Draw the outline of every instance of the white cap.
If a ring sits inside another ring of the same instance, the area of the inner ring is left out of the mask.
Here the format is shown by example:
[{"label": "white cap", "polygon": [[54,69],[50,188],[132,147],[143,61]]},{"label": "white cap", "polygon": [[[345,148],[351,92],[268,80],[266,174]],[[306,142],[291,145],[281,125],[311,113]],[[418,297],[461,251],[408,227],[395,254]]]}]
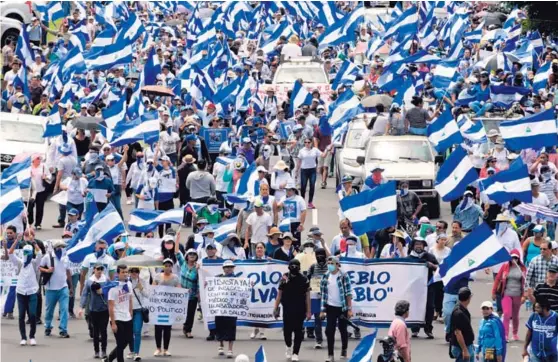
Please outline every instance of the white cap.
[{"label": "white cap", "polygon": [[223,267],[234,267],[235,265],[233,261],[231,260],[225,260],[223,264]]},{"label": "white cap", "polygon": [[114,244],[114,249],[117,250],[121,250],[125,249],[125,243],[119,241]]},{"label": "white cap", "polygon": [[552,241],[552,250],[558,249],[558,242],[556,241]]},{"label": "white cap", "polygon": [[260,165],[260,166],[257,167],[256,171],[259,172],[261,172],[259,171],[263,172],[267,173],[268,172],[265,167]]},{"label": "white cap", "polygon": [[493,304],[492,301],[483,301],[481,305],[481,309],[486,307],[489,308],[493,308]]}]

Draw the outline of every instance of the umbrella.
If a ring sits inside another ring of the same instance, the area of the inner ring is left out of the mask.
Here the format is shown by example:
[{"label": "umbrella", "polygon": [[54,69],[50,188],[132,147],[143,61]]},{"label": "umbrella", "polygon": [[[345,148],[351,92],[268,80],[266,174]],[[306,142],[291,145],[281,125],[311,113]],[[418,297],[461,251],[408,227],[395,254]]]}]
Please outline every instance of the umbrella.
[{"label": "umbrella", "polygon": [[73,120],[72,123],[73,127],[78,129],[91,130],[95,131],[99,129],[99,125],[103,120],[102,118],[98,117],[91,117],[87,116],[89,117],[79,117]]},{"label": "umbrella", "polygon": [[504,55],[506,59],[507,57],[508,62],[518,62],[519,58],[516,56],[508,52],[503,52],[505,53],[499,53],[493,54],[488,57],[484,60],[484,66],[485,70],[489,71],[499,69],[497,68],[502,68],[500,63],[500,67],[499,65],[498,59],[498,55]]},{"label": "umbrella", "polygon": [[142,87],[142,91],[146,94],[149,94],[157,96],[171,96],[171,97],[175,95],[171,89],[163,86],[159,86],[155,85],[156,86],[146,86]]},{"label": "umbrella", "polygon": [[386,94],[375,94],[377,95],[372,95],[365,98],[361,100],[361,105],[364,107],[374,107],[378,104],[382,104],[386,108],[390,107],[393,101],[393,98]]},{"label": "umbrella", "polygon": [[162,261],[153,258],[146,255],[132,255],[124,258],[120,259],[115,263],[118,265],[126,265],[129,267],[162,267]]}]

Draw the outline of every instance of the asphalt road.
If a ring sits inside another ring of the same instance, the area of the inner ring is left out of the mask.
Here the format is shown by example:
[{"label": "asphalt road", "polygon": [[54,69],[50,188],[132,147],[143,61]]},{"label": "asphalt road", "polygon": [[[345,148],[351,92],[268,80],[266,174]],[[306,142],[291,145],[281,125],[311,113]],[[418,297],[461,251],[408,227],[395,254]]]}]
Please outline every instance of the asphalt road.
[{"label": "asphalt road", "polygon": [[[47,362],[54,361],[61,362],[94,361],[92,342],[88,336],[85,320],[69,320],[70,339],[61,339],[57,337],[44,337],[44,325],[38,326],[36,337],[38,345],[34,347],[21,347],[16,314],[16,320],[1,320],[1,329],[0,360],[12,362]],[[217,355],[218,343],[204,341],[207,334],[201,322],[195,322],[193,333],[195,339],[188,340],[183,337],[180,328],[174,328],[169,350],[172,354],[171,360],[212,361],[226,358]],[[260,344],[264,344],[268,362],[285,361],[285,348],[280,330],[272,330],[267,332],[268,341],[254,341],[249,338],[251,329],[242,327],[237,330],[237,339],[234,350],[235,354],[246,353],[252,362]],[[412,362],[448,361],[448,346],[444,341],[443,323],[434,322],[434,340],[425,340],[424,335],[412,340]],[[333,191],[333,184],[326,190],[318,189],[315,199],[317,210],[317,219],[313,221],[318,224],[329,241],[338,231],[337,198]],[[472,283],[473,299],[470,310],[474,319],[473,324],[477,332],[481,314],[480,307],[482,301],[490,299],[491,277],[480,272],[478,280]],[[38,233],[37,238],[44,240],[60,237],[60,230],[49,227],[54,224],[58,213],[57,204],[47,202],[43,230]],[[302,361],[324,361],[327,354],[326,350],[313,350],[314,342],[305,339],[299,356]],[[150,327],[149,335],[142,338],[141,355],[144,361],[157,361],[163,358],[152,356],[155,348],[153,328]],[[517,361],[521,358],[522,342],[508,343],[508,361]],[[522,307],[521,316],[520,337],[525,335],[524,324],[529,314]],[[448,203],[442,206],[442,219],[450,222],[451,216]],[[349,356],[359,341],[349,340]],[[109,331],[109,350],[115,346],[114,338]],[[339,336],[336,342],[336,358],[340,351],[340,341]],[[306,230],[313,224],[312,217],[308,217],[306,224]],[[373,360],[382,348],[377,344]],[[131,210],[130,206],[124,205],[126,215]],[[384,336],[388,330],[380,330],[380,337]],[[53,323],[57,334],[57,321]],[[364,329],[363,336],[370,331]]]}]

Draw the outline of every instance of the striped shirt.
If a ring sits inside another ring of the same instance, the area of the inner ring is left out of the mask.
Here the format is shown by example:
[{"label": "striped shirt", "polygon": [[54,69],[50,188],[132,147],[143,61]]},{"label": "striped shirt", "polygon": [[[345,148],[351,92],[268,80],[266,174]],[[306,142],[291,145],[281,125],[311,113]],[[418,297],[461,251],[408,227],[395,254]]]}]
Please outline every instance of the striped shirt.
[{"label": "striped shirt", "polygon": [[535,287],[534,294],[535,298],[542,297],[546,298],[550,304],[550,309],[558,312],[558,285],[551,286],[546,283],[539,284]]},{"label": "striped shirt", "polygon": [[526,288],[533,288],[540,284],[545,283],[546,275],[550,265],[558,266],[558,257],[553,255],[550,260],[546,260],[540,255],[532,259],[529,265],[526,277]]},{"label": "striped shirt", "polygon": [[193,267],[189,268],[187,263],[184,257],[180,251],[176,255],[177,261],[180,267],[180,283],[182,287],[189,290],[189,299],[191,300],[197,298],[199,289],[198,271],[195,263]]}]

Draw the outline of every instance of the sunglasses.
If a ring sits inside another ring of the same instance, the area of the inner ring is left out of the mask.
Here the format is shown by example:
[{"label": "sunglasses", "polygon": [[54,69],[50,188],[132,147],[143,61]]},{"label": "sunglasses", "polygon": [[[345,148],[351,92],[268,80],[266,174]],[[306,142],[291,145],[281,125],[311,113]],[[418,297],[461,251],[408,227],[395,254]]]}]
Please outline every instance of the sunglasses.
[{"label": "sunglasses", "polygon": [[551,250],[548,248],[542,248],[541,246],[540,250],[543,251]]},{"label": "sunglasses", "polygon": [[104,270],[104,267],[102,266],[98,267],[96,267],[95,270],[102,270],[100,271]]}]

